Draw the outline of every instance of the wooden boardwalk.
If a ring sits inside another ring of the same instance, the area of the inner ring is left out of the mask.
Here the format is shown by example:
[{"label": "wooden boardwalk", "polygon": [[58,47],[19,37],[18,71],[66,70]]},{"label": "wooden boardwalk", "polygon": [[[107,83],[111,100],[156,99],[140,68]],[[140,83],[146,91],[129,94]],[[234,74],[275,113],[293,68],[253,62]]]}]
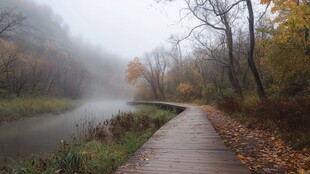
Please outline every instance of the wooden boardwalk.
[{"label": "wooden boardwalk", "polygon": [[187,108],[186,110],[178,115],[172,120],[166,124],[155,133],[150,140],[143,145],[127,162],[116,171],[117,174],[132,173],[163,174],[177,173],[184,174],[186,173],[191,174],[212,174],[216,173],[221,174],[247,174],[251,173],[235,156],[232,152],[228,151],[223,142],[210,123],[202,109],[198,106],[193,105],[175,104]]}]

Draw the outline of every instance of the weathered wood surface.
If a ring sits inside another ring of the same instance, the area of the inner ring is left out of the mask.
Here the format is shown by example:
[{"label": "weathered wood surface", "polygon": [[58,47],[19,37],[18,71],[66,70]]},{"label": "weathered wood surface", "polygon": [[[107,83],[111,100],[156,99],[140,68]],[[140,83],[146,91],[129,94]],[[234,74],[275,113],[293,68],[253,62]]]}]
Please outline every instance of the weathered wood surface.
[{"label": "weathered wood surface", "polygon": [[206,115],[200,107],[195,105],[175,104],[187,108],[186,110],[178,115],[172,120],[166,124],[155,133],[150,140],[143,145],[127,162],[116,171],[117,174],[132,173],[162,174],[169,173],[179,173],[183,174],[187,173],[198,174],[212,174],[216,173],[221,174],[247,174],[251,173],[224,145],[221,139],[207,119]]}]

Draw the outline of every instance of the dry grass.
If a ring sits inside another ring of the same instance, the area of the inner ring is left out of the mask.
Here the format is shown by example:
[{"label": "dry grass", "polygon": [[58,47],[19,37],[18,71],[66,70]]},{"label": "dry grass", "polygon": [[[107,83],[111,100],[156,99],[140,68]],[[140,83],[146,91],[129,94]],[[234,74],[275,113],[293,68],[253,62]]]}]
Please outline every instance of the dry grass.
[{"label": "dry grass", "polygon": [[39,114],[52,113],[56,113],[56,114],[72,109],[76,106],[77,102],[69,99],[51,98],[39,97],[41,98],[24,98],[4,99],[0,100],[0,122],[6,122],[16,120],[27,117],[31,117],[35,116]]}]

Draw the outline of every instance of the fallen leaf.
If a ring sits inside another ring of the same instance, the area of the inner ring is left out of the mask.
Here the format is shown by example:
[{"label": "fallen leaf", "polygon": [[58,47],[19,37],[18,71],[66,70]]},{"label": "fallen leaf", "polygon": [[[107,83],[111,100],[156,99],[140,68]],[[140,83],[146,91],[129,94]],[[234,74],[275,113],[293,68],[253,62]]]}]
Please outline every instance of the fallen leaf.
[{"label": "fallen leaf", "polygon": [[244,158],[244,156],[240,154],[238,154],[237,157],[238,159],[243,160]]},{"label": "fallen leaf", "polygon": [[305,174],[305,170],[301,168],[300,169],[299,168],[297,172],[299,173],[297,174]]}]

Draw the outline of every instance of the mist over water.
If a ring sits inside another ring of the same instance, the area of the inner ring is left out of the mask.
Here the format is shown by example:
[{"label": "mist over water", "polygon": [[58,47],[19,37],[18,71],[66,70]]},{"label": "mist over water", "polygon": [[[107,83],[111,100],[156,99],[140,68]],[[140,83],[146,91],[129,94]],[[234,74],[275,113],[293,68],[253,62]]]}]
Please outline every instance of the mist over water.
[{"label": "mist over water", "polygon": [[[77,129],[76,125],[86,121],[91,121],[102,122],[121,111],[131,111],[135,108],[126,104],[125,98],[129,100],[132,98],[132,87],[125,83],[124,80],[128,59],[121,58],[118,53],[111,53],[106,51],[104,46],[98,45],[91,43],[81,35],[77,37],[70,32],[70,27],[63,18],[54,12],[52,8],[46,5],[41,5],[32,0],[0,0],[0,6],[1,10],[12,9],[14,14],[20,14],[25,17],[24,25],[20,28],[18,37],[11,38],[7,40],[0,38],[0,42],[1,46],[9,43],[13,45],[12,50],[22,57],[16,57],[17,66],[23,74],[23,76],[14,76],[15,81],[9,81],[14,78],[8,77],[5,85],[9,86],[19,80],[25,84],[17,95],[50,96],[79,99],[81,101],[85,101],[81,106],[69,112],[58,115],[44,115],[37,117],[16,121],[9,123],[0,123],[0,164],[4,162],[4,157],[11,157],[16,160],[22,159],[34,154],[40,155],[55,151],[59,146],[61,140],[71,141],[73,136],[77,135]],[[105,32],[104,28],[98,28],[98,32]],[[13,87],[7,90],[13,92]],[[80,19],[85,21],[87,24],[87,19]],[[13,76],[14,73],[8,74]],[[124,51],[120,49],[119,52]],[[24,76],[28,78],[23,79]]]},{"label": "mist over water", "polygon": [[[69,143],[73,136],[77,136],[77,129],[76,125],[89,121],[102,122],[121,111],[127,111],[134,110],[134,108],[126,104],[124,98],[131,99],[131,87],[124,82],[125,70],[128,61],[122,58],[116,53],[110,53],[104,50],[104,46],[96,45],[83,38],[83,36],[75,36],[70,32],[70,28],[62,18],[52,10],[52,8],[46,5],[40,5],[32,0],[0,0],[0,12],[7,10],[11,11],[12,15],[21,15],[26,18],[18,30],[19,34],[14,37],[9,37],[7,40],[0,37],[0,42],[1,46],[14,45],[14,47],[7,47],[21,56],[15,58],[19,64],[24,76],[14,76],[8,77],[5,85],[9,86],[15,82],[9,79],[19,79],[23,85],[18,95],[26,95],[52,96],[77,99],[84,101],[82,105],[72,111],[58,115],[44,115],[37,117],[22,120],[9,123],[0,123],[0,164],[4,162],[4,156],[19,160],[34,154],[42,155],[42,154],[56,151],[60,144],[60,140],[65,140]],[[100,32],[105,32],[102,28]]]},{"label": "mist over water", "polygon": [[[66,140],[66,142],[70,142],[74,136],[77,136],[77,129],[76,124],[80,124],[83,122],[93,121],[98,122],[102,122],[116,114],[120,111],[134,111],[134,107],[126,104],[126,101],[122,100],[104,100],[98,101],[92,101],[86,102],[78,108],[70,112],[58,115],[47,115],[13,122],[0,124],[0,143],[3,144],[5,156],[14,158],[15,159],[21,159],[29,156],[33,154],[41,155],[46,153],[55,151],[59,146],[61,140]],[[3,163],[4,154],[1,151],[0,156],[0,163]]]}]

